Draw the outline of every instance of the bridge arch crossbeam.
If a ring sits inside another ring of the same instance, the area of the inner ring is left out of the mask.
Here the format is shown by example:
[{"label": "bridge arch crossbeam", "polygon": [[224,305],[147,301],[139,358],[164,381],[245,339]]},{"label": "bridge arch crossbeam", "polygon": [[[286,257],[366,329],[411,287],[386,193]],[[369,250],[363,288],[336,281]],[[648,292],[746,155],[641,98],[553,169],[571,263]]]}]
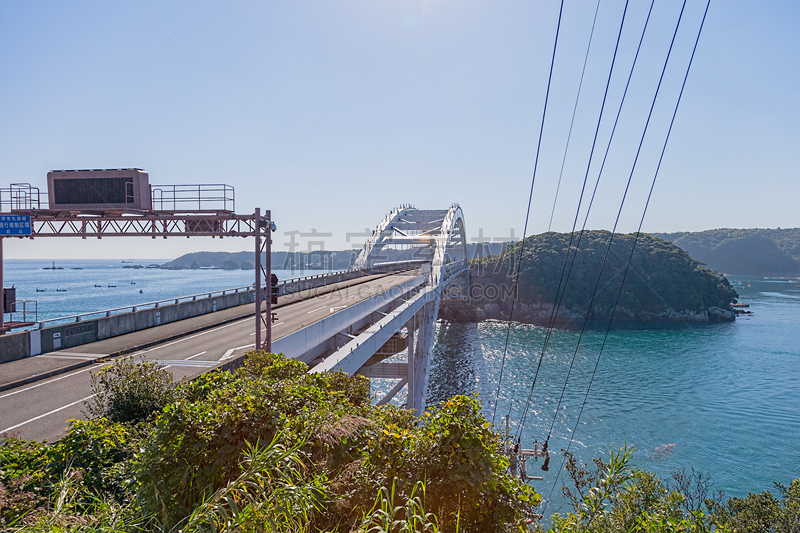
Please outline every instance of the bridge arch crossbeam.
[{"label": "bridge arch crossbeam", "polygon": [[376,228],[360,253],[353,266],[354,270],[371,268],[382,259],[381,252],[388,246],[407,246],[416,248],[413,255],[414,260],[429,258],[431,265],[430,284],[437,285],[442,281],[445,267],[451,268],[453,263],[466,265],[467,258],[466,239],[466,227],[462,210],[457,204],[453,204],[448,210],[421,210],[411,207],[393,209]]}]

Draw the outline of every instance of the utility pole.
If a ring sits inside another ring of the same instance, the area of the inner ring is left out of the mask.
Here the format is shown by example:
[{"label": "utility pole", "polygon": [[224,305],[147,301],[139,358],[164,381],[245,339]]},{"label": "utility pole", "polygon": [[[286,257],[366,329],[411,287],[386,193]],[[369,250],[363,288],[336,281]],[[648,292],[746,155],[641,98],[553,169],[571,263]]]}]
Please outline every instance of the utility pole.
[{"label": "utility pole", "polygon": [[266,231],[265,242],[266,251],[265,258],[265,281],[269,289],[269,294],[266,300],[266,310],[265,314],[266,320],[266,338],[263,349],[268,352],[272,351],[271,345],[272,341],[272,267],[271,255],[273,223],[271,219],[271,209],[265,212]]},{"label": "utility pole", "polygon": [[[255,349],[271,352],[272,334],[272,295],[271,272],[272,268],[271,253],[273,224],[270,210],[266,210],[262,218],[260,208],[255,208],[255,248],[256,252],[255,265],[256,270],[255,289],[255,305],[256,309],[255,316],[256,327],[255,336]],[[264,280],[264,286],[269,288],[266,298],[262,298],[262,275]],[[263,318],[261,311],[262,299],[265,304],[265,312]],[[262,269],[261,254],[265,250],[265,261]],[[265,338],[262,344],[262,325],[265,329]],[[262,231],[264,240],[262,245]]]},{"label": "utility pole", "polygon": [[262,299],[261,276],[262,272],[261,265],[261,223],[260,208],[256,208],[254,217],[255,219],[255,346],[255,350],[259,350],[262,348],[261,337],[262,320],[261,319],[261,303]]}]

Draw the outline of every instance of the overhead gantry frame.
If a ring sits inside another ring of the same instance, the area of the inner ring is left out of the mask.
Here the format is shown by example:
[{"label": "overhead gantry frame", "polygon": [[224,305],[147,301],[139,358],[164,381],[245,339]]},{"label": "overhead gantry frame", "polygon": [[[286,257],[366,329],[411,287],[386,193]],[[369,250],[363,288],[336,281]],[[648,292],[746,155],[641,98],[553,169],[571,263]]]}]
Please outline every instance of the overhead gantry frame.
[{"label": "overhead gantry frame", "polygon": [[[391,400],[403,387],[408,386],[406,406],[420,414],[424,411],[430,359],[440,301],[444,288],[461,274],[465,275],[468,290],[469,279],[466,226],[462,210],[456,203],[446,210],[419,210],[409,205],[392,210],[378,226],[362,250],[352,269],[358,270],[380,266],[384,248],[408,246],[415,249],[412,261],[427,260],[423,268],[426,278],[424,283],[398,295],[390,306],[382,311],[372,324],[355,334],[346,335],[345,344],[317,362],[311,372],[342,371],[352,375],[357,373],[373,378],[392,378],[400,380],[390,392],[377,403],[384,404]],[[408,354],[406,363],[386,362],[382,360],[404,351]]]}]

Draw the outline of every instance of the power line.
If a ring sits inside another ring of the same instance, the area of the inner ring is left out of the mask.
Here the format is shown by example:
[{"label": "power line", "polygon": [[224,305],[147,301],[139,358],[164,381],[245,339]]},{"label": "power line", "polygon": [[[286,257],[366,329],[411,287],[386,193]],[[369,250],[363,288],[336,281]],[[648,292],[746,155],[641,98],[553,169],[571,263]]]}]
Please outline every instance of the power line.
[{"label": "power line", "polygon": [[[634,240],[614,307],[612,308],[611,315],[594,369],[591,375],[589,383],[563,458],[552,486],[548,501],[550,501],[558,479],[565,463],[566,455],[570,448],[589,395],[610,330],[612,324],[615,311],[620,299],[625,280],[627,276],[638,239],[641,234],[641,230],[667,146],[689,74],[709,8],[711,0],[708,0],[697,35],[692,52],[675,106],[668,130],[650,188],[647,199]],[[680,23],[680,16],[672,41],[673,45]],[[662,80],[664,73],[669,58],[669,53],[661,76]],[[686,1],[681,11],[682,16]],[[670,52],[672,48],[671,43]]]},{"label": "power line", "polygon": [[566,289],[564,281],[564,276],[569,258],[578,218],[595,149],[605,106],[616,60],[629,2],[626,0],[609,72],[599,115],[585,175],[571,234],[564,260],[554,303],[538,364],[531,387],[523,412],[516,436],[520,437],[529,408],[531,399],[549,340],[557,318],[557,314]]},{"label": "power line", "polygon": [[553,219],[558,197],[567,155],[569,147],[577,109],[580,97],[590,50],[593,39],[597,18],[599,11],[600,0],[597,0],[595,13],[582,69],[569,129],[563,157],[560,170],[559,177],[552,207],[550,220],[548,226],[548,233],[551,229]]},{"label": "power line", "polygon": [[518,282],[525,242],[525,237],[529,220],[530,210],[541,148],[541,144],[550,92],[553,71],[559,36],[564,4],[564,0],[561,0],[557,28],[555,36],[548,81],[542,117],[532,178],[522,238],[520,245],[520,253],[516,272],[507,332],[501,365],[501,369],[498,383],[498,387],[495,400],[492,421],[493,426],[495,421],[507,350],[510,333],[512,325],[514,305],[517,296]]},{"label": "power line", "polygon": [[[566,285],[569,281],[576,257],[582,241],[588,219],[605,164],[627,94],[635,67],[649,22],[655,2],[655,0],[651,0],[651,5],[640,38],[637,49],[620,103],[608,142],[592,195],[578,240],[569,269],[565,286],[566,292]],[[556,407],[550,429],[548,432],[548,441],[552,432],[565,392],[576,358],[578,350],[576,346],[565,380],[558,403]],[[591,311],[591,303],[587,311],[587,318]],[[583,327],[580,334],[583,335]],[[586,318],[584,322],[584,328],[586,323]],[[580,336],[578,342],[580,345]]]}]

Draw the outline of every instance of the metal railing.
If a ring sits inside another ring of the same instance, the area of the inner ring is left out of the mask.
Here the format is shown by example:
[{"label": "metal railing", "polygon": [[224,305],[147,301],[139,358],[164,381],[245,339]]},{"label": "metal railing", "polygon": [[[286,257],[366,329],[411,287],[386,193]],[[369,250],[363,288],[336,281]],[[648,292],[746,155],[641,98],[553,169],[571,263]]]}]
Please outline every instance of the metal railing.
[{"label": "metal railing", "polygon": [[216,211],[235,212],[235,196],[233,187],[225,184],[197,184],[195,185],[157,185],[151,186],[152,209],[156,211],[181,212],[199,212]]},{"label": "metal railing", "polygon": [[[215,291],[205,292],[198,294],[155,301],[92,312],[41,320],[35,320],[38,329],[44,328],[45,324],[75,322],[80,322],[87,319],[108,317],[126,312],[134,312],[144,309],[158,308],[164,305],[170,305],[188,301],[195,301],[201,298],[209,298],[247,291],[256,289],[254,285],[245,286]],[[278,287],[300,282],[352,273],[348,270],[340,270],[319,274],[279,280]],[[397,265],[404,267],[404,261]],[[387,262],[384,266],[393,265]],[[381,271],[380,267],[373,270]]]},{"label": "metal railing", "polygon": [[183,301],[194,301],[204,298],[210,298],[254,289],[254,285],[208,292],[192,295],[133,305],[86,313],[37,321],[37,325],[40,330],[47,324],[55,322],[80,322],[88,318],[99,318],[108,317],[125,312],[134,312],[144,309],[158,308],[166,304],[168,305],[177,304]]},{"label": "metal railing", "polygon": [[[29,322],[34,323],[38,322],[38,302],[35,300],[14,300],[12,309],[15,311],[9,312],[9,318],[8,322]],[[18,304],[22,304],[22,311],[17,310],[18,308]],[[29,304],[32,304],[34,310],[28,310]],[[29,319],[29,315],[33,314],[32,320]],[[21,314],[22,320],[19,320]]]},{"label": "metal railing", "polygon": [[39,188],[26,183],[13,183],[7,188],[0,188],[0,211],[4,212],[23,211],[37,210],[42,209],[42,204],[47,205],[47,194],[40,192]]}]

